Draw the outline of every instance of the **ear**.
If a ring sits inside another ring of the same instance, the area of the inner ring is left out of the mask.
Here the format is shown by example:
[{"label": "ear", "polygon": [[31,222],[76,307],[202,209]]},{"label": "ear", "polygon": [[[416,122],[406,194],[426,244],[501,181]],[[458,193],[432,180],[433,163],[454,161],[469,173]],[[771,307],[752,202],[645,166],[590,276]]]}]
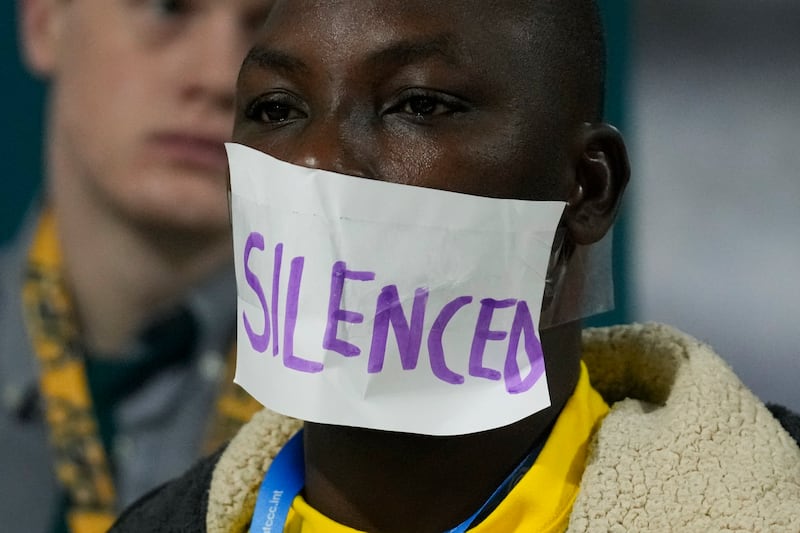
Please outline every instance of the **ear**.
[{"label": "ear", "polygon": [[574,179],[570,186],[565,213],[565,218],[567,229],[574,243],[585,245],[599,241],[609,230],[617,213],[623,193],[630,176],[630,167],[626,149],[620,133],[614,127],[607,124],[590,124],[586,123],[581,126],[576,140],[573,173]]},{"label": "ear", "polygon": [[33,73],[46,77],[50,76],[55,69],[58,44],[65,10],[68,0],[18,0],[19,18],[19,37],[25,63]]}]

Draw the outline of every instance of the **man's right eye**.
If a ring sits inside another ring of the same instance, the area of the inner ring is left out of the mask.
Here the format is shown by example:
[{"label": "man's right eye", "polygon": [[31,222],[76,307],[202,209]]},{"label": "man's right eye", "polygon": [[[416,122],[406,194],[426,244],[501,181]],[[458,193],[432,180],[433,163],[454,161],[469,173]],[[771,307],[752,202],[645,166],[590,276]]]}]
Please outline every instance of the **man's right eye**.
[{"label": "man's right eye", "polygon": [[305,117],[307,115],[297,107],[298,106],[284,98],[279,99],[271,98],[255,100],[246,110],[246,115],[248,119],[267,124],[280,124]]}]

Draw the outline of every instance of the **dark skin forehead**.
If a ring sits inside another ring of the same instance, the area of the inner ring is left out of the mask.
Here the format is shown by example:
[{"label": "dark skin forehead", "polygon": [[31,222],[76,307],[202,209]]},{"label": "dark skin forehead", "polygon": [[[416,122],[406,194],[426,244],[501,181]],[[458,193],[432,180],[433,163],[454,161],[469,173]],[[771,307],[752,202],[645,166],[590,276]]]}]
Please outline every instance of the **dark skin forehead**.
[{"label": "dark skin forehead", "polygon": [[[504,158],[512,165],[524,165],[525,181],[519,168],[511,170],[521,175],[516,187],[487,189],[465,184],[455,187],[415,181],[413,165],[419,164],[419,151],[403,160],[409,169],[392,168],[388,176],[369,175],[378,179],[442,188],[490,196],[547,199],[564,197],[564,190],[556,190],[559,175],[564,172],[570,146],[569,139],[577,125],[560,105],[559,85],[551,80],[550,60],[535,53],[536,25],[531,23],[528,2],[457,0],[358,0],[354,1],[278,0],[274,6],[254,47],[245,62],[239,84],[240,111],[245,99],[256,92],[253,87],[277,76],[302,86],[325,87],[326,91],[300,89],[316,109],[350,111],[366,103],[373,103],[385,80],[402,71],[406,85],[444,87],[474,103],[474,117],[486,117],[480,125],[486,133],[480,139],[464,134],[464,142],[472,143],[476,151],[486,150],[488,157]],[[280,157],[287,151],[279,146],[273,133],[259,137],[238,116],[234,139]],[[431,141],[428,152],[442,149]],[[492,142],[503,145],[502,153],[497,148]],[[535,150],[535,157],[522,155]],[[476,174],[474,180],[486,178]]]},{"label": "dark skin forehead", "polygon": [[[346,41],[356,44],[376,36],[403,38],[412,26],[422,33],[436,34],[458,27],[473,32],[476,36],[481,33],[499,34],[518,26],[527,24],[520,15],[524,12],[532,12],[531,8],[521,9],[520,4],[528,5],[528,2],[464,0],[441,0],[434,2],[423,0],[275,0],[269,16],[271,23],[278,24],[287,20],[329,31],[337,37],[342,44]],[[507,35],[512,39],[525,38],[519,31],[512,31]],[[400,20],[404,29],[389,23]],[[321,34],[304,36],[312,39],[319,38]],[[496,44],[504,44],[498,40]]]},{"label": "dark skin forehead", "polygon": [[552,82],[552,64],[557,58],[545,58],[535,50],[542,30],[537,30],[535,2],[523,0],[498,1],[466,0],[276,0],[258,42],[261,47],[290,47],[294,43],[309,42],[318,47],[336,46],[346,55],[370,55],[374,66],[393,66],[387,60],[403,61],[405,47],[408,61],[427,54],[458,66],[473,68],[488,77],[501,77],[516,84],[520,94],[526,94],[530,103],[537,99],[545,103],[545,84]]}]

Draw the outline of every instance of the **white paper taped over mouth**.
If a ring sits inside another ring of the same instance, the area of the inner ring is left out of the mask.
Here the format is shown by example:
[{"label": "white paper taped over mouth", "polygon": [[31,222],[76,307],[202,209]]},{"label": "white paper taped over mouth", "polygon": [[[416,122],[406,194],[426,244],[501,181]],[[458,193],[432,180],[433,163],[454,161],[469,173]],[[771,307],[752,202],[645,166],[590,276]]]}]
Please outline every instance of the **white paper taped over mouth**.
[{"label": "white paper taped over mouth", "polygon": [[314,422],[431,435],[467,434],[505,426],[551,405],[539,334],[540,309],[552,242],[566,203],[494,199],[363,179],[293,165],[241,145],[227,144],[231,177],[231,205],[238,301],[237,329],[238,349],[236,381],[266,407],[289,416]]}]

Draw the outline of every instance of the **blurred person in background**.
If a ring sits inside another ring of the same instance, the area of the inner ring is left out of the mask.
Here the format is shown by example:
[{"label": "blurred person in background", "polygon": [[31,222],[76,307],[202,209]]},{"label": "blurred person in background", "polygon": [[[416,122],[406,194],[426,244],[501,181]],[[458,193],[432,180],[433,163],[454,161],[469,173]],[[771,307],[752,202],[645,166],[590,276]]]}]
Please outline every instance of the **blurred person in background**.
[{"label": "blurred person in background", "polygon": [[232,128],[235,76],[268,7],[260,0],[21,0],[19,5],[20,34],[26,63],[32,72],[48,80],[45,190],[10,246],[0,255],[0,388],[3,400],[0,422],[0,522],[26,532],[71,531],[75,533],[107,530],[117,511],[149,489],[180,472],[202,454],[220,445],[257,407],[231,380],[235,305],[230,236],[225,189],[226,158],[223,145]]}]

